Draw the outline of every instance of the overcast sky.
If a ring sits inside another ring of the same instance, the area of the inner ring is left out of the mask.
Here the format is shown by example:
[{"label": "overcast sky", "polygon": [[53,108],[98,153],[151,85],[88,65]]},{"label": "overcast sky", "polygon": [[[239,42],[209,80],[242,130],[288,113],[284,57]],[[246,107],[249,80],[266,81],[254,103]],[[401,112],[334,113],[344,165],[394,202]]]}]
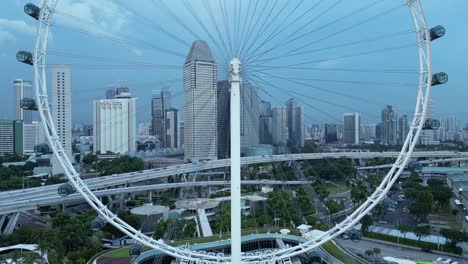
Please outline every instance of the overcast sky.
[{"label": "overcast sky", "polygon": [[[413,29],[412,21],[407,7],[399,7],[407,0],[333,0],[315,1],[309,0],[279,1],[259,0],[254,17],[255,0],[229,0],[225,20],[219,0],[208,0],[216,25],[212,21],[202,0],[140,0],[136,1],[60,0],[49,44],[48,64],[60,63],[73,65],[73,124],[92,123],[92,100],[103,98],[108,85],[127,83],[133,95],[138,98],[138,122],[150,121],[150,95],[164,86],[170,86],[174,95],[173,106],[183,109],[182,84],[183,64],[191,43],[198,38],[206,40],[217,57],[219,78],[227,78],[227,60],[238,50],[245,50],[240,57],[244,62],[244,77],[259,87],[261,97],[275,105],[284,103],[288,97],[295,96],[305,108],[307,124],[341,121],[344,112],[357,111],[362,113],[364,123],[376,123],[385,104],[395,105],[399,114],[409,114],[414,107],[418,76],[418,60]],[[468,70],[468,0],[450,0],[444,1],[422,0],[430,26],[441,24],[447,28],[447,36],[433,43],[433,67],[435,72],[446,71],[451,79],[447,85],[435,87],[432,94],[432,112],[435,117],[454,115],[468,122],[468,82],[464,79]],[[15,55],[18,50],[32,50],[37,23],[23,13],[23,7],[27,0],[0,1],[0,85],[2,89],[0,118],[13,118],[13,81],[17,78],[32,79],[32,68],[16,62]],[[156,5],[160,2],[166,3],[168,10]],[[164,69],[155,64],[174,66]],[[171,11],[178,17],[178,21],[170,16]],[[108,58],[112,60],[94,59],[88,57]],[[196,14],[196,20],[189,10]],[[127,3],[127,8],[120,4]]]}]

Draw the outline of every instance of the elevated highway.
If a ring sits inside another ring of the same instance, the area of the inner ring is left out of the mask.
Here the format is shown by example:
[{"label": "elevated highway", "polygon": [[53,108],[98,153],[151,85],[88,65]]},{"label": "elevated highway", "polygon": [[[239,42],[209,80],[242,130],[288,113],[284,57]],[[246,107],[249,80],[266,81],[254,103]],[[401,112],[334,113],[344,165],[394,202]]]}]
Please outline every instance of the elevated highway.
[{"label": "elevated highway", "polygon": [[[163,184],[129,187],[129,185],[140,182],[158,179],[163,179],[171,176],[191,173],[199,171],[205,171],[227,167],[231,164],[229,159],[217,160],[186,164],[162,168],[146,170],[142,171],[101,177],[85,180],[86,184],[100,196],[105,196],[120,193],[127,193],[163,189],[167,189],[172,186],[178,189],[187,183],[178,183],[174,185],[167,185]],[[58,196],[57,190],[60,185],[52,185],[46,186],[12,191],[0,192],[0,215],[37,208],[39,206],[43,206],[77,201],[82,198],[76,194],[65,197]],[[276,162],[284,162],[298,160],[335,159],[340,158],[363,159],[367,159],[387,157],[397,157],[400,152],[336,152],[332,153],[315,153],[272,155],[249,157],[241,158],[242,165],[247,165]],[[468,152],[434,151],[425,151],[423,152],[415,152],[412,157],[417,158],[468,158]],[[222,185],[227,184],[224,182],[196,183],[205,186],[212,184],[217,185]],[[194,186],[192,181],[191,185]]]}]

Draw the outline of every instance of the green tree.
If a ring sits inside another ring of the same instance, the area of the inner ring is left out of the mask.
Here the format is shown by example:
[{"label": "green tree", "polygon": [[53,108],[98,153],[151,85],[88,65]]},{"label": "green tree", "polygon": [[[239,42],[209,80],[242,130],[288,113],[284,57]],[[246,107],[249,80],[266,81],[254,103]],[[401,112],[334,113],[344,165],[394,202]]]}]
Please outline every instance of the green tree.
[{"label": "green tree", "polygon": [[467,242],[468,242],[468,233],[461,231],[450,229],[441,229],[439,233],[447,239],[450,240],[450,244],[452,248],[455,248],[458,243]]},{"label": "green tree", "polygon": [[411,226],[404,224],[400,224],[398,227],[398,229],[403,235],[406,240],[406,234],[410,232],[413,232],[413,228]]},{"label": "green tree", "polygon": [[430,235],[430,228],[427,226],[419,226],[415,228],[414,227],[414,232],[417,237],[420,242],[421,238],[425,237]]},{"label": "green tree", "polygon": [[363,234],[364,234],[368,232],[369,225],[370,227],[373,223],[373,221],[371,217],[372,216],[366,215],[361,219],[362,229]]},{"label": "green tree", "polygon": [[[372,249],[374,258],[379,256],[381,253],[381,249],[377,247],[376,247]],[[373,262],[375,261],[373,258]]]},{"label": "green tree", "polygon": [[433,207],[433,196],[431,192],[427,190],[423,191],[422,191],[417,194],[416,201],[411,205],[409,209],[411,214],[415,216],[420,220],[422,220],[426,218],[432,211]]}]

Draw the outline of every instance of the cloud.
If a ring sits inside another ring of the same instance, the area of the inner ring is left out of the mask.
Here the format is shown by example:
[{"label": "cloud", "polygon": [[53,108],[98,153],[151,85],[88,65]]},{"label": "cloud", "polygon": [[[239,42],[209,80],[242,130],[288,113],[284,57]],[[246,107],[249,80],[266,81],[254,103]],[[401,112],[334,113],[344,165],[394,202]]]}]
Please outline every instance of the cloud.
[{"label": "cloud", "polygon": [[16,41],[18,33],[19,34],[35,35],[35,27],[26,23],[25,21],[20,20],[16,20],[4,19],[0,18],[0,45],[4,43],[9,42]]},{"label": "cloud", "polygon": [[[128,23],[127,19],[123,16],[116,13],[114,10],[118,8],[114,3],[110,2],[105,3],[113,8],[107,7],[94,0],[83,0],[79,1],[75,0],[60,0],[57,8],[58,12],[55,18],[58,23],[68,26],[85,30],[90,32],[108,35],[112,35],[112,33],[99,28],[99,26],[113,32],[121,32]],[[98,24],[98,27],[94,26]]]}]

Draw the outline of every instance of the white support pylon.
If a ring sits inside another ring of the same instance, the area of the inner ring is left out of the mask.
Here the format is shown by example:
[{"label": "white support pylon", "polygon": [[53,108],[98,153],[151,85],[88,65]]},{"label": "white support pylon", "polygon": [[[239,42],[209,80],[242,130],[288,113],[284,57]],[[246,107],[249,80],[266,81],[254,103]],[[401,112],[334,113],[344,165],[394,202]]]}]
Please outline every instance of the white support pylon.
[{"label": "white support pylon", "polygon": [[241,164],[240,157],[240,149],[241,145],[240,138],[240,87],[241,77],[240,79],[241,64],[239,58],[233,58],[230,63],[230,82],[231,86],[230,97],[230,124],[231,168],[231,263],[241,263],[241,187],[240,168]]}]

